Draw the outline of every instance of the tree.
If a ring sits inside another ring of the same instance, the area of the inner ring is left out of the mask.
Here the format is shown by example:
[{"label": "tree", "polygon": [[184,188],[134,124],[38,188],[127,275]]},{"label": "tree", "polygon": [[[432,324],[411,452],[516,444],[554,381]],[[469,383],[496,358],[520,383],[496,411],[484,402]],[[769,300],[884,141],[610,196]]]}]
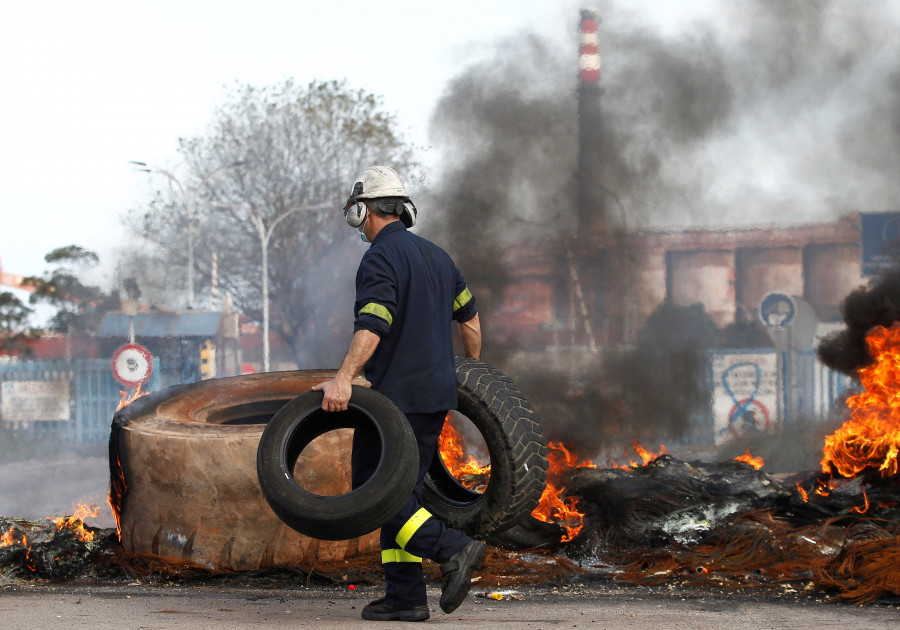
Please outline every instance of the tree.
[{"label": "tree", "polygon": [[32,354],[32,350],[26,343],[34,337],[34,333],[28,325],[28,321],[33,310],[26,306],[20,299],[10,292],[0,292],[0,355]]},{"label": "tree", "polygon": [[[282,84],[260,88],[242,84],[230,89],[204,135],[179,140],[179,151],[189,171],[188,180],[205,184],[195,192],[194,216],[188,216],[178,187],[158,190],[148,205],[131,213],[127,221],[146,244],[128,267],[137,277],[145,294],[157,294],[167,287],[169,295],[184,287],[176,270],[186,268],[186,235],[194,221],[196,281],[201,290],[210,286],[212,257],[216,253],[219,290],[232,293],[238,309],[261,321],[261,249],[259,232],[251,217],[254,213],[267,227],[284,217],[273,230],[268,251],[272,329],[291,347],[295,361],[302,366],[323,367],[314,363],[334,363],[340,358],[341,332],[349,336],[354,271],[361,249],[343,222],[340,211],[355,176],[369,164],[388,163],[414,179],[411,148],[400,139],[393,116],[382,111],[380,99],[361,90],[352,90],[343,82],[315,82],[300,87],[289,80]],[[168,269],[168,287],[155,286],[146,269]],[[210,179],[206,175],[230,164]]]},{"label": "tree", "polygon": [[108,294],[99,287],[85,284],[76,274],[98,266],[99,258],[95,252],[76,245],[70,245],[53,250],[44,257],[46,262],[57,266],[38,277],[25,278],[23,282],[36,288],[29,299],[31,304],[46,303],[55,308],[57,312],[48,320],[47,329],[71,335],[88,334],[95,332],[104,313],[119,307],[118,292]]}]

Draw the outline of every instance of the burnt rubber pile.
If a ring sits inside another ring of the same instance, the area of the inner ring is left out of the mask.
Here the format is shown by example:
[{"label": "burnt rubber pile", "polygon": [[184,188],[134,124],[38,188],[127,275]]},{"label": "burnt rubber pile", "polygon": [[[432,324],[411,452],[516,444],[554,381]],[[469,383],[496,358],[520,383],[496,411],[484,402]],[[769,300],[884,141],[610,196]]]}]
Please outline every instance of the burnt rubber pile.
[{"label": "burnt rubber pile", "polygon": [[897,479],[870,475],[826,483],[819,473],[771,476],[744,463],[731,461],[711,464],[683,461],[664,455],[646,465],[631,470],[578,468],[569,473],[567,491],[580,498],[579,508],[586,512],[582,534],[562,550],[587,569],[626,583],[646,585],[667,584],[732,587],[771,586],[789,582],[800,588],[831,593],[855,603],[871,603],[883,597],[900,596],[900,486]]}]

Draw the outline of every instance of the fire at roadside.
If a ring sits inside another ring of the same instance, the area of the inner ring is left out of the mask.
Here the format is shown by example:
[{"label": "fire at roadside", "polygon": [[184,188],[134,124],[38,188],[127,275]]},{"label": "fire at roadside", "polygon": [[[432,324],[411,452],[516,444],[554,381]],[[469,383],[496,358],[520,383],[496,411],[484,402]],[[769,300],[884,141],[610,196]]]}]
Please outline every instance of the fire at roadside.
[{"label": "fire at roadside", "polygon": [[[850,418],[825,440],[819,472],[768,474],[763,460],[748,451],[734,460],[718,462],[685,461],[666,453],[663,446],[654,453],[633,442],[635,455],[625,464],[600,466],[577,457],[562,443],[550,442],[548,482],[544,495],[529,520],[497,536],[479,585],[494,587],[599,579],[634,585],[732,588],[787,589],[800,595],[825,594],[857,604],[872,604],[900,594],[900,323],[873,327],[865,338],[870,363],[858,371],[862,389],[845,401]],[[186,576],[209,579],[217,573],[173,559],[129,557],[118,548],[115,531],[86,529],[82,520],[92,512],[81,510],[71,517],[37,522],[0,518],[0,575],[22,579],[67,580],[86,575]],[[489,482],[490,468],[466,453],[463,435],[448,421],[440,446],[445,463],[462,484],[480,492]],[[328,583],[377,581],[377,554],[347,561],[292,573]],[[428,566],[425,574],[438,580],[435,567]]]},{"label": "fire at roadside", "polygon": [[115,535],[115,530],[104,530],[86,527],[83,519],[97,516],[99,511],[97,506],[80,505],[71,516],[45,519],[38,521],[0,517],[0,577],[36,578],[53,581],[70,579],[82,573],[104,549],[108,549]]},{"label": "fire at roadside", "polygon": [[[497,588],[600,579],[638,586],[658,586],[774,589],[803,596],[826,594],[857,604],[869,604],[900,595],[900,485],[897,478],[883,477],[874,468],[852,478],[833,478],[823,473],[768,475],[759,460],[709,463],[683,461],[667,454],[657,455],[643,451],[649,462],[612,468],[598,468],[586,462],[574,462],[566,450],[554,448],[563,464],[552,476],[562,490],[549,490],[557,496],[541,502],[552,514],[542,519],[537,513],[524,527],[532,548],[514,551],[493,546],[478,586]],[[50,582],[78,579],[137,579],[151,582],[218,579],[230,572],[214,571],[176,559],[138,557],[121,552],[114,531],[85,528],[79,516],[37,522],[0,518],[0,576]],[[257,572],[254,577],[266,583],[285,579],[324,584],[378,583],[378,555],[370,554],[306,570]],[[440,580],[435,567],[428,564],[425,575]],[[567,509],[563,512],[554,511],[558,501]]]},{"label": "fire at roadside", "polygon": [[769,476],[753,461],[707,465],[686,463],[664,455],[623,477],[620,471],[573,470],[566,480],[571,492],[580,497],[588,534],[576,541],[574,556],[596,554],[616,579],[634,584],[657,584],[674,581],[694,585],[742,586],[805,581],[808,588],[836,591],[838,597],[857,603],[873,603],[881,597],[900,595],[900,478],[897,459],[900,448],[900,323],[889,327],[875,326],[865,338],[872,363],[858,371],[863,390],[847,399],[850,417],[839,430],[826,438],[820,473]]},{"label": "fire at roadside", "polygon": [[[789,584],[806,591],[835,593],[837,597],[861,604],[900,594],[900,477],[897,460],[900,449],[900,323],[874,327],[865,339],[872,363],[858,371],[863,390],[846,400],[851,416],[840,429],[826,438],[820,472],[771,475],[764,471],[764,461],[748,452],[732,461],[713,463],[683,461],[666,454],[664,446],[655,455],[633,442],[641,461],[604,468],[577,459],[562,443],[550,443],[548,486],[531,522],[515,532],[532,547],[553,549],[575,562],[584,572],[635,585],[681,584],[689,586],[762,587]],[[444,456],[450,470],[459,469],[461,482],[472,487],[482,486],[489,467],[478,470],[473,460]]]}]

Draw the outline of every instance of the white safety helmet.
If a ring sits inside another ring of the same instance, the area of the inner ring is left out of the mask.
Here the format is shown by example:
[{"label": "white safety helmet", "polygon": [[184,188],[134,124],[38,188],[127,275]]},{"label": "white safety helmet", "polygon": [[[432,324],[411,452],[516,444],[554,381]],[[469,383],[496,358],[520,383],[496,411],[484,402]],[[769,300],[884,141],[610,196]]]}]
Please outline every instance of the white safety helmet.
[{"label": "white safety helmet", "polygon": [[350,196],[344,208],[345,219],[350,226],[356,228],[360,226],[364,220],[366,208],[362,200],[389,198],[396,199],[397,203],[379,207],[383,211],[396,213],[407,228],[411,228],[416,222],[417,210],[409,198],[406,188],[397,172],[386,166],[372,166],[367,168],[357,177]]}]

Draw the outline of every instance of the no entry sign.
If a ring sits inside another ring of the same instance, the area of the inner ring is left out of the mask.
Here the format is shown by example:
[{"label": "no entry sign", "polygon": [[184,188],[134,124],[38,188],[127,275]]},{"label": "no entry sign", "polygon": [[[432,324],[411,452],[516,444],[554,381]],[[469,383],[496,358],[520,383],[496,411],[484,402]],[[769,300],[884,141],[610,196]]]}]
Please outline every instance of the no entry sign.
[{"label": "no entry sign", "polygon": [[122,346],[115,351],[111,362],[112,372],[117,381],[130,388],[134,388],[147,381],[152,373],[152,358],[149,351],[144,347],[138,344],[130,343]]}]

